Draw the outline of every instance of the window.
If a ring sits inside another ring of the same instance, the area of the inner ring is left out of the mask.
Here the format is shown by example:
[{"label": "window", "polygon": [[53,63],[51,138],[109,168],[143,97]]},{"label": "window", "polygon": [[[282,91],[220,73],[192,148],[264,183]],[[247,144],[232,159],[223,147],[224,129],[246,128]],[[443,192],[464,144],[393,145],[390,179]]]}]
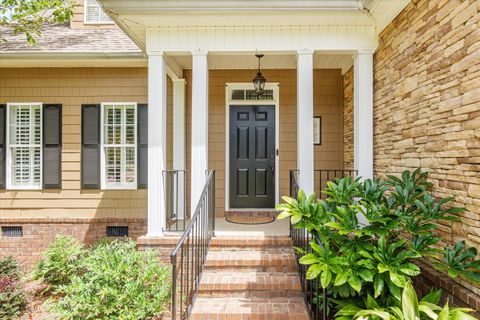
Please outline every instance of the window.
[{"label": "window", "polygon": [[7,116],[8,120],[7,139],[7,188],[16,189],[41,189],[42,177],[41,167],[42,161],[42,111],[42,104],[38,103],[13,103],[7,105]]},{"label": "window", "polygon": [[137,138],[137,116],[136,103],[104,103],[102,106],[102,169],[102,188],[107,189],[133,189],[137,187],[137,170],[136,166],[137,158],[137,148],[136,144]]},{"label": "window", "polygon": [[96,0],[85,0],[84,5],[84,22],[87,23],[113,23],[109,16],[105,13]]},{"label": "window", "polygon": [[274,100],[274,93],[272,89],[267,89],[265,90],[263,95],[259,96],[256,95],[255,90],[235,89],[231,91],[231,100],[237,100],[235,101],[244,100]]}]

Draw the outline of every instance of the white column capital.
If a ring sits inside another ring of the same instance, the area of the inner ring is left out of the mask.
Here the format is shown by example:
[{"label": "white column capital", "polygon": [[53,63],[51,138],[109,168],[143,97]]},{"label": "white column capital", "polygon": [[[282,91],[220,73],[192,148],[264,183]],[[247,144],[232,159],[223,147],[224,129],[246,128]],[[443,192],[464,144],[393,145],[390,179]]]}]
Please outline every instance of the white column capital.
[{"label": "white column capital", "polygon": [[191,52],[192,56],[206,56],[208,55],[208,51],[204,50],[199,50],[201,49],[197,50]]},{"label": "white column capital", "polygon": [[372,55],[376,52],[375,51],[374,49],[358,49],[355,55],[355,56],[357,55],[361,55],[365,54],[368,55]]},{"label": "white column capital", "polygon": [[165,52],[163,51],[150,51],[146,54],[149,56],[164,56],[165,54]]},{"label": "white column capital", "polygon": [[300,50],[297,50],[297,55],[313,55],[315,51],[312,49],[304,49]]},{"label": "white column capital", "polygon": [[182,78],[177,78],[179,79],[172,79],[172,82],[175,84],[186,84],[186,79]]}]

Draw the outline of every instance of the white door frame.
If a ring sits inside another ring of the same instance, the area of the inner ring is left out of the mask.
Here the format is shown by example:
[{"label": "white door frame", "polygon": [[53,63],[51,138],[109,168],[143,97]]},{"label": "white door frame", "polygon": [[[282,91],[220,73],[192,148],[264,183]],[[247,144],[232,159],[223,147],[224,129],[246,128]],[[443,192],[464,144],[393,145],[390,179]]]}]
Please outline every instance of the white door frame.
[{"label": "white door frame", "polygon": [[[225,158],[225,210],[234,209],[236,208],[230,208],[229,194],[230,188],[229,184],[230,180],[229,170],[230,164],[229,165],[230,155],[229,140],[230,118],[230,105],[273,105],[275,110],[275,203],[279,203],[279,126],[280,122],[279,101],[279,83],[273,82],[265,84],[265,90],[273,90],[273,100],[231,100],[231,90],[254,90],[253,83],[226,83],[225,97],[226,101],[226,108],[225,123],[226,127]],[[250,208],[254,210],[258,208]]]}]

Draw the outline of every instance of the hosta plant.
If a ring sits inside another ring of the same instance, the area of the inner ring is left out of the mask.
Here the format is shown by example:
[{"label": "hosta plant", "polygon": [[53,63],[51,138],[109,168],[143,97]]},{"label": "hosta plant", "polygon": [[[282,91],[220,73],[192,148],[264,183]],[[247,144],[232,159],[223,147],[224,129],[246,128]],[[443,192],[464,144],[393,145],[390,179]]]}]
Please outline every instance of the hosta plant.
[{"label": "hosta plant", "polygon": [[328,295],[337,301],[352,299],[363,301],[359,308],[366,308],[365,302],[369,296],[376,301],[380,307],[401,301],[402,291],[412,278],[420,274],[420,270],[414,262],[421,257],[433,257],[441,261],[441,266],[452,276],[460,275],[474,281],[478,281],[480,270],[479,261],[475,260],[476,250],[472,248],[466,249],[461,243],[452,248],[447,247],[443,255],[438,245],[442,239],[435,233],[439,221],[458,221],[464,209],[450,206],[451,198],[435,200],[430,194],[431,184],[426,173],[418,169],[412,172],[406,171],[399,177],[389,176],[385,179],[365,180],[348,177],[327,183],[327,187],[323,191],[327,196],[326,200],[318,200],[314,194],[308,196],[300,189],[296,199],[284,197],[284,202],[278,205],[279,219],[289,218],[294,228],[305,228],[314,238],[300,260],[301,264],[308,265],[307,279],[319,278],[321,287],[326,288]]}]

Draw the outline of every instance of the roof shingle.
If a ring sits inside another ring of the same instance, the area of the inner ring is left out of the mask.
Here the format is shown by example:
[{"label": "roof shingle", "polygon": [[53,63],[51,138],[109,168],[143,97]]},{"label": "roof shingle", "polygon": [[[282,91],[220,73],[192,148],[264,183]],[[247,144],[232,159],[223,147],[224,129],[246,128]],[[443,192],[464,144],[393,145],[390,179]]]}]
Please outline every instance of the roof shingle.
[{"label": "roof shingle", "polygon": [[19,52],[29,53],[42,52],[97,52],[106,53],[110,52],[121,53],[140,53],[141,51],[129,37],[120,28],[104,29],[71,29],[68,24],[50,24],[41,28],[41,37],[37,38],[36,45],[29,45],[24,34],[13,35],[13,29],[7,28],[1,28],[2,37],[6,42],[0,41],[0,52],[6,53]]}]

